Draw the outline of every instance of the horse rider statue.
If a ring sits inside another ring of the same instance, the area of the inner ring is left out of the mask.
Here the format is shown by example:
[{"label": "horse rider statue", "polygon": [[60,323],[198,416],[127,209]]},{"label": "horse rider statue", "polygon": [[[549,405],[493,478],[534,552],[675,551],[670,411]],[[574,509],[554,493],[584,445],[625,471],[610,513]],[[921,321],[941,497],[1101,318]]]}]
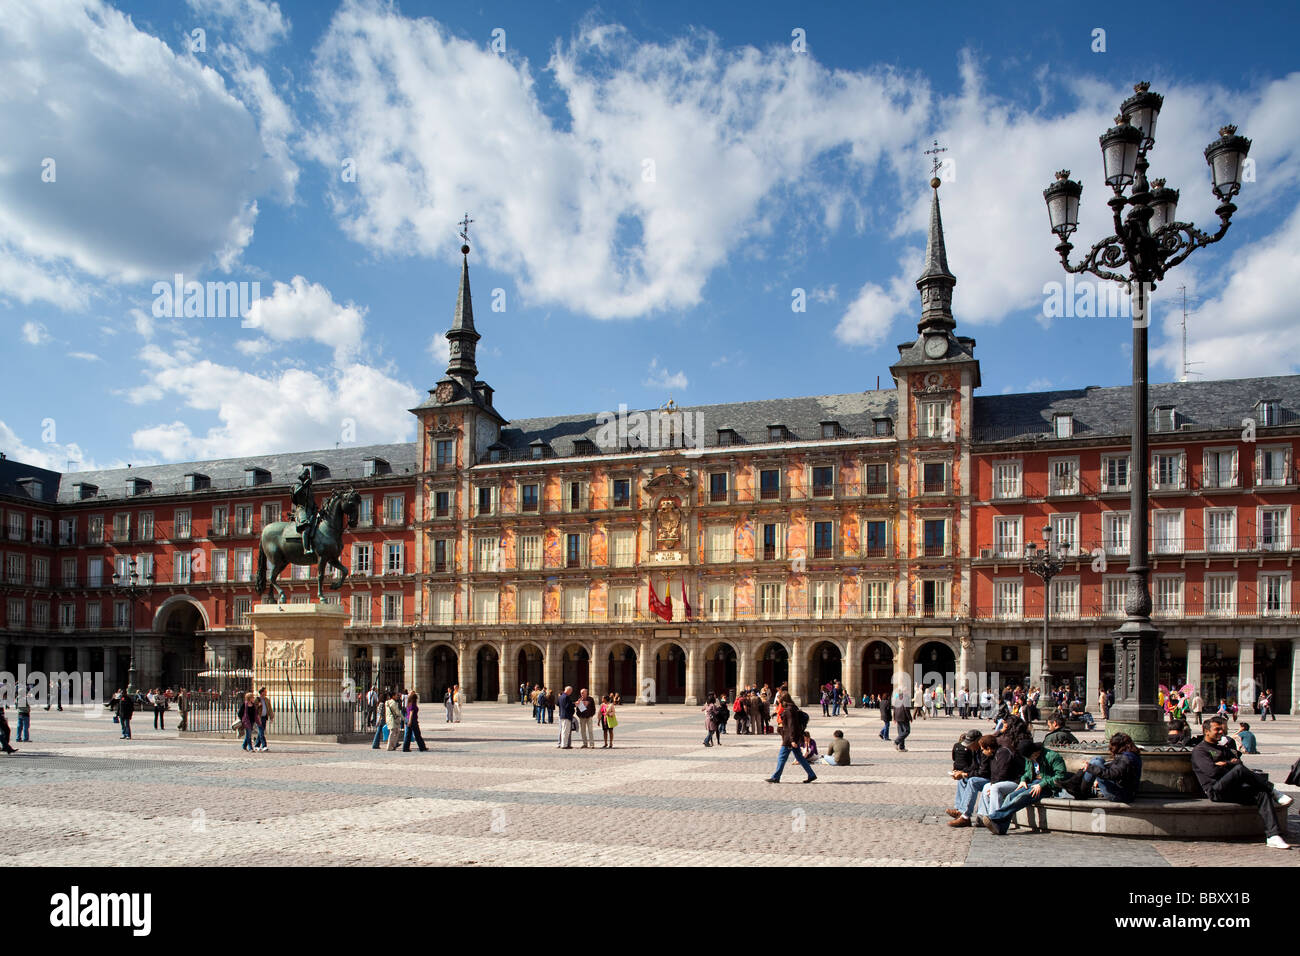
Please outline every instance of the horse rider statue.
[{"label": "horse rider statue", "polygon": [[312,473],[310,467],[304,467],[293,486],[291,500],[293,505],[297,531],[303,534],[303,552],[308,556],[314,556],[313,545],[316,527],[320,518],[312,488]]}]

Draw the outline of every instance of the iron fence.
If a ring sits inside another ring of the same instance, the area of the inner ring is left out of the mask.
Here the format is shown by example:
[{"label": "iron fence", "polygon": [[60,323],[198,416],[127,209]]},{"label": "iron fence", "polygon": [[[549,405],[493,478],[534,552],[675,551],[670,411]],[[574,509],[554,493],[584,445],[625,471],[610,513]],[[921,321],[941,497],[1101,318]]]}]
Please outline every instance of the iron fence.
[{"label": "iron fence", "polygon": [[368,668],[362,671],[356,667],[357,661],[300,663],[288,663],[262,660],[249,667],[209,667],[186,672],[184,686],[190,691],[189,706],[185,719],[185,732],[198,734],[240,735],[239,708],[246,694],[265,688],[273,716],[265,732],[278,736],[330,736],[363,733],[367,731],[366,685],[362,679],[371,676]]}]

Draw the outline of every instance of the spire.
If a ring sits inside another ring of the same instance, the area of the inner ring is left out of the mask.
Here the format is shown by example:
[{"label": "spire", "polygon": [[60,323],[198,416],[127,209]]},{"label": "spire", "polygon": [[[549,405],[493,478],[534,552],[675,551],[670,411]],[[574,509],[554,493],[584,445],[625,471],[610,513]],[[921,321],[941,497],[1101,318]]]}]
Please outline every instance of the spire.
[{"label": "spire", "polygon": [[456,307],[452,325],[445,335],[449,342],[449,362],[446,374],[462,383],[466,389],[472,392],[477,374],[475,359],[475,346],[480,337],[474,326],[468,267],[469,245],[467,231],[470,221],[467,215],[461,224],[463,264]]},{"label": "spire", "polygon": [[940,178],[931,178],[930,184],[933,190],[924,270],[916,283],[921,294],[922,314],[918,327],[918,332],[951,330],[956,327],[951,310],[951,298],[956,279],[948,268],[938,193]]}]

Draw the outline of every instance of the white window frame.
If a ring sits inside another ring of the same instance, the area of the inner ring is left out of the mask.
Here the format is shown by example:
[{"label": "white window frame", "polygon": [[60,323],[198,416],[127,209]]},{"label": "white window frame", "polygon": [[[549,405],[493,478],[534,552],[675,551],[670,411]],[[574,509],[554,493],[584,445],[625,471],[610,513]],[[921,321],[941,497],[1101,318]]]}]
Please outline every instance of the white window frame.
[{"label": "white window frame", "polygon": [[543,535],[521,535],[516,539],[518,543],[518,558],[517,562],[519,570],[541,570],[543,566]]},{"label": "white window frame", "polygon": [[[1256,487],[1277,487],[1289,484],[1292,461],[1292,444],[1280,444],[1257,445],[1255,455],[1254,483]],[[1281,473],[1267,478],[1263,477],[1264,468],[1263,464],[1265,455],[1276,455],[1281,455],[1281,463],[1278,469]]]},{"label": "white window frame", "polygon": [[[384,525],[390,527],[402,527],[405,523],[405,496],[401,494],[390,494],[384,496],[383,515]],[[497,496],[497,491],[494,486],[492,496],[493,514],[496,514]],[[396,502],[396,517],[391,514],[393,502]]]},{"label": "white window frame", "polygon": [[839,616],[838,598],[839,594],[839,581],[832,578],[810,581],[808,590],[809,602],[809,616],[814,619],[831,619]]},{"label": "white window frame", "polygon": [[[1291,573],[1281,573],[1269,572],[1259,574],[1257,579],[1258,585],[1258,616],[1288,616],[1291,611]],[[1269,607],[1269,584],[1272,580],[1277,582],[1278,592],[1277,607]]]},{"label": "white window frame", "polygon": [[1023,462],[1019,459],[993,461],[993,492],[992,497],[996,500],[1013,499],[1023,497]]},{"label": "white window frame", "polygon": [[[1237,547],[1237,516],[1235,507],[1226,507],[1222,508],[1205,508],[1203,534],[1204,532],[1203,550],[1208,553],[1233,553]],[[1226,533],[1223,529],[1226,523]]]},{"label": "white window frame", "polygon": [[401,591],[382,593],[382,626],[398,626],[403,623],[404,605],[404,596]]},{"label": "white window frame", "polygon": [[[1054,497],[1076,495],[1080,493],[1080,481],[1079,456],[1054,456],[1049,458],[1048,469],[1048,497]],[[1068,471],[1068,481],[1062,479],[1062,475],[1057,472]]]},{"label": "white window frame", "polygon": [[[951,402],[946,400],[923,400],[918,403],[918,435],[923,438],[932,439],[953,440],[953,431],[951,411]],[[949,423],[945,430],[945,422]]]},{"label": "white window frame", "polygon": [[1215,617],[1231,617],[1235,615],[1237,607],[1237,595],[1238,579],[1236,573],[1215,573],[1205,575],[1202,586],[1203,592],[1203,611],[1206,616]]},{"label": "white window frame", "polygon": [[1153,614],[1158,616],[1180,618],[1185,614],[1185,597],[1186,587],[1184,574],[1157,574],[1152,577],[1152,586]]},{"label": "white window frame", "polygon": [[[384,541],[384,566],[383,571],[384,575],[399,576],[405,573],[405,556],[404,541]],[[392,559],[394,551],[395,548],[397,557],[396,568]]]},{"label": "white window frame", "polygon": [[179,550],[174,553],[173,567],[174,575],[173,584],[182,585],[187,585],[191,583],[191,569],[192,554],[187,550]]},{"label": "white window frame", "polygon": [[996,516],[994,520],[994,556],[1000,558],[1017,558],[1021,556],[1024,550],[1023,527],[1024,520],[1023,516]]},{"label": "white window frame", "polygon": [[1068,556],[1073,557],[1080,554],[1080,515],[1076,513],[1055,513],[1050,515],[1048,521],[1050,532],[1048,546],[1054,552],[1060,551],[1059,544],[1065,544],[1064,553]]},{"label": "white window frame", "polygon": [[543,588],[520,588],[517,595],[516,615],[518,623],[540,623],[544,620],[545,610],[545,596]]},{"label": "white window frame", "polygon": [[880,618],[893,616],[893,605],[894,581],[887,579],[868,579],[863,584],[863,592],[864,596],[863,605],[864,616],[870,618]]},{"label": "white window frame", "polygon": [[[1131,454],[1108,454],[1101,456],[1099,484],[1102,491],[1109,492],[1126,492],[1131,490],[1132,472]],[[1124,473],[1126,480],[1122,483],[1110,483],[1110,464],[1124,462]]]},{"label": "white window frame", "polygon": [[1127,575],[1103,575],[1102,582],[1102,616],[1122,616],[1126,615],[1125,606],[1127,595]]},{"label": "white window frame", "polygon": [[[1185,548],[1185,532],[1186,526],[1184,509],[1158,509],[1152,512],[1152,531],[1151,554],[1178,554],[1183,552]],[[1161,523],[1167,521],[1171,523],[1176,516],[1177,522],[1177,535],[1161,534]]]},{"label": "white window frame", "polygon": [[[1289,530],[1290,526],[1290,506],[1262,505],[1257,508],[1256,530],[1257,528],[1256,543],[1258,550],[1272,552],[1288,551],[1291,546]],[[1271,534],[1265,535],[1265,516],[1270,513],[1279,513],[1280,515]]]},{"label": "white window frame", "polygon": [[936,585],[935,592],[936,596],[934,618],[946,618],[951,616],[952,579],[944,577],[927,577],[916,580],[916,605],[918,616],[925,616],[924,594],[925,584],[930,583]]},{"label": "white window frame", "polygon": [[733,605],[733,586],[728,582],[714,582],[706,585],[703,604],[708,621],[727,621],[732,619]]},{"label": "white window frame", "polygon": [[618,568],[635,566],[637,557],[636,550],[636,530],[631,528],[618,528],[611,531],[609,537],[609,556],[610,566]]},{"label": "white window frame", "polygon": [[[1223,447],[1208,447],[1203,449],[1202,460],[1202,488],[1210,489],[1239,487],[1239,468],[1238,449],[1233,445]],[[1229,456],[1228,476],[1224,477],[1219,474],[1221,456]]]},{"label": "white window frame", "polygon": [[503,550],[499,545],[499,538],[495,535],[474,537],[475,557],[475,571],[480,572],[499,572],[503,570]]},{"label": "white window frame", "polygon": [[212,580],[215,583],[223,583],[227,581],[228,577],[228,552],[224,549],[216,549],[211,552]]},{"label": "white window frame", "polygon": [[[176,509],[174,513],[173,538],[179,540],[187,540],[193,536],[192,510],[188,508]],[[138,527],[141,540],[148,540],[144,536],[143,517],[142,513]]]},{"label": "white window frame", "polygon": [[439,624],[453,624],[455,620],[455,592],[450,589],[437,589],[433,591],[431,606],[431,613],[432,623]]},{"label": "white window frame", "polygon": [[779,620],[784,619],[786,612],[784,583],[778,582],[765,581],[758,584],[759,616],[761,620]]},{"label": "white window frame", "polygon": [[[1175,449],[1165,450],[1152,450],[1151,456],[1150,487],[1152,491],[1169,490],[1184,490],[1186,486],[1186,454],[1184,449]],[[1160,480],[1162,458],[1170,460],[1165,482]]]},{"label": "white window frame", "polygon": [[372,575],[374,566],[372,544],[368,542],[360,542],[352,544],[351,567],[351,575],[364,577]]},{"label": "white window frame", "polygon": [[994,605],[993,610],[995,618],[1003,620],[1014,620],[1023,618],[1023,597],[1024,583],[1022,579],[1016,578],[994,578]]},{"label": "white window frame", "polygon": [[615,587],[610,589],[609,606],[609,619],[616,622],[631,622],[636,620],[636,587]]},{"label": "white window frame", "polygon": [[474,623],[494,625],[498,623],[499,618],[500,596],[499,591],[495,588],[477,588],[472,591],[471,604]]},{"label": "white window frame", "polygon": [[571,586],[562,587],[561,604],[561,610],[564,621],[568,623],[586,623],[589,618],[589,590],[586,584]]},{"label": "white window frame", "polygon": [[734,526],[730,524],[714,525],[706,525],[706,538],[705,561],[712,564],[731,563],[735,560],[734,542],[735,536]]},{"label": "white window frame", "polygon": [[1081,580],[1078,575],[1060,576],[1052,578],[1050,586],[1051,615],[1054,620],[1077,620],[1080,615]]},{"label": "white window frame", "polygon": [[373,601],[370,592],[364,592],[358,593],[354,592],[350,597],[350,617],[352,625],[370,625],[372,618]]},{"label": "white window frame", "polygon": [[1102,517],[1102,530],[1103,548],[1106,555],[1111,556],[1126,556],[1130,554],[1132,528],[1131,513],[1126,510],[1122,511],[1103,512]]}]

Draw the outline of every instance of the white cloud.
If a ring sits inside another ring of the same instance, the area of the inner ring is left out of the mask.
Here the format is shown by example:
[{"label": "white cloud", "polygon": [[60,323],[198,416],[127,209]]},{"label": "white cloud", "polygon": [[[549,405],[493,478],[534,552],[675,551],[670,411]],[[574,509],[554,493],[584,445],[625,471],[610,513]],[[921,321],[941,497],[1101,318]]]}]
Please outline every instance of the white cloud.
[{"label": "white cloud", "polygon": [[357,352],[362,340],[365,310],[350,302],[345,305],[335,303],[329,290],[298,275],[288,284],[275,281],[272,295],[254,300],[244,321],[246,327],[257,328],[273,340],[309,339],[335,348],[336,363]]},{"label": "white cloud", "polygon": [[825,288],[819,287],[813,289],[810,294],[813,301],[820,303],[830,303],[836,301],[838,297],[837,284],[832,284]]},{"label": "white cloud", "polygon": [[354,433],[357,444],[410,440],[415,422],[407,410],[420,402],[418,391],[381,370],[355,363],[321,373],[288,368],[265,376],[205,361],[157,365],[149,374],[151,387],[187,408],[215,415],[219,423],[200,433],[179,418],[138,429],[132,434],[133,447],[171,461],[198,458],[242,456],[280,452],[290,448],[330,447]]},{"label": "white cloud", "polygon": [[682,390],[688,388],[688,380],[683,370],[671,374],[668,369],[659,365],[657,357],[654,357],[649,365],[647,377],[643,382],[646,387],[658,389],[673,389]]},{"label": "white cloud", "polygon": [[92,470],[99,467],[92,461],[87,460],[83,451],[77,443],[42,442],[37,445],[29,445],[21,440],[15,430],[4,421],[0,419],[0,449],[8,458],[41,468],[61,472],[69,471],[69,461],[76,470]]},{"label": "white cloud", "polygon": [[40,346],[51,340],[47,329],[42,323],[35,321],[28,321],[23,324],[21,331],[23,340],[28,344],[35,346]]},{"label": "white cloud", "polygon": [[435,364],[440,370],[445,368],[449,361],[450,355],[449,342],[443,334],[437,334],[429,341],[428,351]]},{"label": "white cloud", "polygon": [[885,341],[896,318],[911,311],[915,289],[908,290],[906,281],[900,277],[895,278],[887,289],[873,282],[865,283],[836,326],[834,334],[838,340],[847,344],[874,347]]},{"label": "white cloud", "polygon": [[259,0],[186,0],[188,7],[197,14],[210,17],[222,24],[233,28],[235,36],[240,44],[255,53],[266,53],[289,35],[291,24],[283,15],[278,3]]},{"label": "white cloud", "polygon": [[[558,46],[547,66],[569,115],[555,122],[542,111],[530,63],[451,36],[432,19],[405,20],[390,5],[348,0],[336,14],[319,47],[312,87],[323,116],[307,147],[328,170],[337,215],[348,233],[371,249],[394,253],[449,254],[454,220],[468,207],[478,223],[478,247],[491,265],[519,274],[524,293],[540,305],[558,304],[604,319],[696,305],[709,274],[753,235],[765,234],[792,203],[830,208],[862,195],[880,166],[894,164],[903,145],[920,135],[928,93],[924,82],[883,68],[860,72],[831,70],[782,46],[725,50],[700,35],[662,45],[636,43],[619,27],[585,27],[570,44]],[[344,159],[355,162],[356,182],[340,182],[337,172]],[[825,186],[820,173],[836,169],[845,187]]]},{"label": "white cloud", "polygon": [[69,357],[75,358],[81,360],[91,362],[99,362],[104,360],[99,355],[92,353],[80,351],[68,352]]},{"label": "white cloud", "polygon": [[[229,89],[219,73],[195,57],[177,54],[161,40],[137,29],[130,18],[99,0],[49,0],[38,5],[11,5],[0,20],[0,61],[5,63],[0,120],[0,295],[26,302],[41,299],[66,308],[86,308],[90,293],[80,277],[127,283],[198,270],[214,262],[232,263],[251,239],[258,194],[291,191],[294,171],[273,148],[285,120],[267,107],[268,142],[248,109]],[[31,131],[40,130],[40,151],[33,154]]]}]

